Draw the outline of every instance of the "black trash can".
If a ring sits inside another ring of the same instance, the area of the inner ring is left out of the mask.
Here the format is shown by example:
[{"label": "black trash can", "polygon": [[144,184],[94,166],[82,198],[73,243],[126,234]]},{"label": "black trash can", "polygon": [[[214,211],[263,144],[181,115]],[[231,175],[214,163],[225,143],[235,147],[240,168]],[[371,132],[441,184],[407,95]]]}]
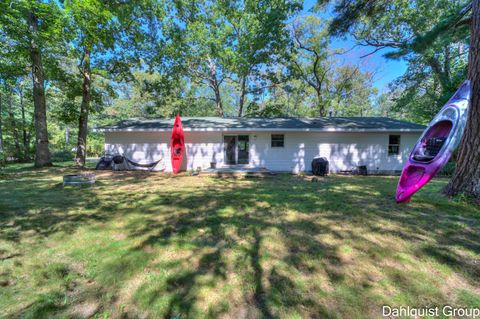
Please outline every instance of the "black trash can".
[{"label": "black trash can", "polygon": [[312,173],[315,175],[320,176],[324,176],[328,174],[329,172],[329,161],[325,158],[323,157],[313,158],[311,165],[312,165]]},{"label": "black trash can", "polygon": [[357,168],[358,175],[360,175],[367,176],[368,174],[367,166],[363,165],[359,166]]}]

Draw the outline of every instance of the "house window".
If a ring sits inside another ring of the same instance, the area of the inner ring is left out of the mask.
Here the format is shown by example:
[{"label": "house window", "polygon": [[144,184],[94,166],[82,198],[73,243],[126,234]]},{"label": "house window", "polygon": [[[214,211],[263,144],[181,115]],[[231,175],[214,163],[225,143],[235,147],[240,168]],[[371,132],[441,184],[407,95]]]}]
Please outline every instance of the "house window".
[{"label": "house window", "polygon": [[400,135],[389,135],[388,156],[389,155],[399,155],[400,153]]},{"label": "house window", "polygon": [[284,134],[272,134],[271,137],[271,147],[284,147]]}]

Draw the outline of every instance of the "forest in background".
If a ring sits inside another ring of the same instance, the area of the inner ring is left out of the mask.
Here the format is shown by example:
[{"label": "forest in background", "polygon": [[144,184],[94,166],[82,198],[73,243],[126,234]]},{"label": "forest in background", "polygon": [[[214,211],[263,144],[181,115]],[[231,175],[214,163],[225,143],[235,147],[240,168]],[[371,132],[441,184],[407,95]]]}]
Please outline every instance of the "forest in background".
[{"label": "forest in background", "polygon": [[[304,8],[301,1],[268,0],[262,1],[207,1],[177,0],[107,1],[93,0],[43,1],[24,0],[20,1],[3,1],[0,5],[0,97],[0,148],[3,159],[29,161],[34,158],[36,133],[34,103],[35,95],[32,80],[32,48],[36,48],[41,57],[47,119],[48,145],[54,160],[99,156],[103,150],[103,135],[93,132],[94,127],[133,117],[170,117],[178,113],[184,116],[303,116],[307,117],[336,116],[387,116],[425,124],[433,117],[467,76],[469,34],[467,25],[454,28],[441,37],[425,37],[418,41],[419,35],[426,35],[465,7],[466,1],[454,0],[390,1],[380,14],[355,17],[355,23],[347,27],[332,14],[333,6],[326,1],[319,1],[311,8]],[[373,87],[375,73],[366,62],[351,63],[347,50],[336,49],[332,44],[334,38],[352,37],[357,45],[369,49],[364,61],[372,54],[382,54],[391,59],[404,59],[408,66],[407,73],[390,83],[388,91],[380,93]]]}]

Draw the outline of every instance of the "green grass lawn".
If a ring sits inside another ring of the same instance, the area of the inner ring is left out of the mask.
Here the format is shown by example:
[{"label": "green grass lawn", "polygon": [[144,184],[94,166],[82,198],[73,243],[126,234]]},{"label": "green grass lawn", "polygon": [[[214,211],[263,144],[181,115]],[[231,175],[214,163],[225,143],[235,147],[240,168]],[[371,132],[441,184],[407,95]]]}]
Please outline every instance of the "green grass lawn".
[{"label": "green grass lawn", "polygon": [[409,205],[396,205],[393,199],[397,178],[332,176],[313,182],[301,176],[281,175],[265,178],[223,178],[123,172],[104,172],[97,175],[99,181],[92,187],[61,187],[62,176],[75,170],[66,166],[36,171],[24,165],[7,168],[0,176],[0,316],[8,318],[66,318],[75,317],[116,318],[380,318],[382,305],[427,306],[448,304],[457,306],[480,307],[480,207],[464,201],[452,201],[438,194],[448,180],[436,180],[419,192]]}]

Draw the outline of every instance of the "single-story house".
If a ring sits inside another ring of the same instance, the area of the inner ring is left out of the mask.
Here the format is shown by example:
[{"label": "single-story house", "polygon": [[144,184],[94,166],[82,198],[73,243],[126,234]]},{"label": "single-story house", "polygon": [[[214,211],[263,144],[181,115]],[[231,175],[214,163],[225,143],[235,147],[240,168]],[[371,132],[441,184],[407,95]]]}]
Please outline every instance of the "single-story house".
[{"label": "single-story house", "polygon": [[[425,127],[414,123],[383,117],[336,117],[314,118],[232,118],[210,117],[182,117],[185,136],[185,153],[182,166],[184,170],[208,169],[213,161],[217,167],[240,167],[265,168],[272,171],[297,172],[311,171],[312,158],[323,157],[329,161],[331,173],[366,165],[369,173],[376,174],[395,173],[401,170],[412,148]],[[105,152],[109,154],[120,154],[135,162],[148,163],[162,160],[165,171],[171,171],[169,143],[174,119],[171,119],[126,120],[114,125],[101,127],[96,130],[105,133]]]}]

